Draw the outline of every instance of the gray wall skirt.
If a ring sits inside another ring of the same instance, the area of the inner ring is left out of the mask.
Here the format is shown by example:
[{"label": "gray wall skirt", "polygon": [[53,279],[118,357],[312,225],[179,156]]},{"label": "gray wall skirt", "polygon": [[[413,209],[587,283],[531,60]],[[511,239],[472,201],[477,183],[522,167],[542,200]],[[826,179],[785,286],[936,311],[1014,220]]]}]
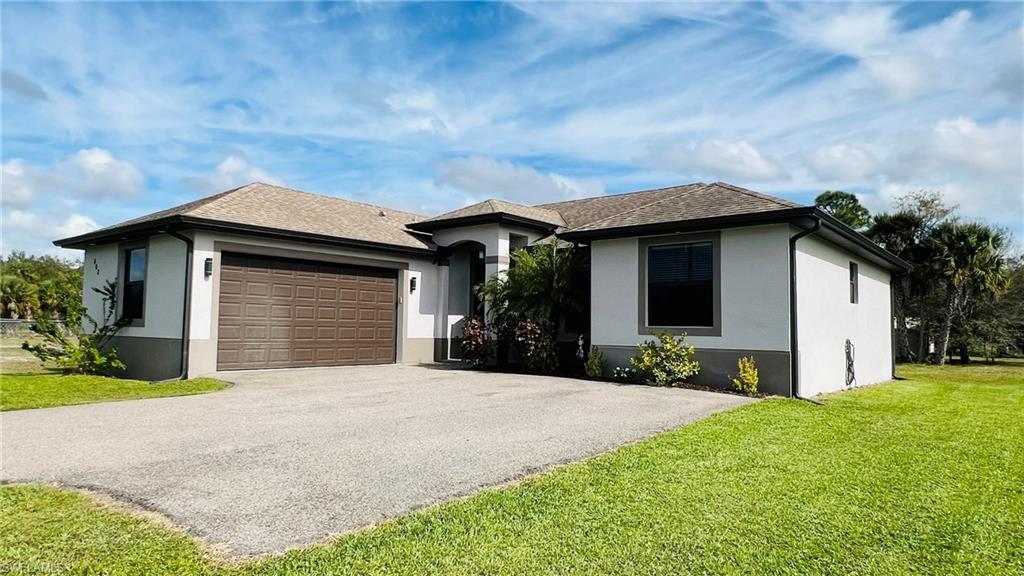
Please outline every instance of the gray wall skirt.
[{"label": "gray wall skirt", "polygon": [[[693,379],[693,383],[723,389],[732,389],[730,376],[738,373],[737,362],[741,356],[754,356],[759,374],[759,390],[763,393],[786,396],[790,394],[790,353],[781,351],[717,349],[705,349],[696,349],[695,358],[701,363],[701,369],[698,375]],[[618,346],[599,346],[598,347],[608,361],[610,370],[618,366],[630,366],[629,359],[637,353],[636,347]]]},{"label": "gray wall skirt", "polygon": [[117,350],[120,358],[127,366],[127,371],[116,373],[120,377],[154,381],[179,377],[181,357],[181,340],[177,339],[128,336],[116,336],[111,340],[112,344]]}]

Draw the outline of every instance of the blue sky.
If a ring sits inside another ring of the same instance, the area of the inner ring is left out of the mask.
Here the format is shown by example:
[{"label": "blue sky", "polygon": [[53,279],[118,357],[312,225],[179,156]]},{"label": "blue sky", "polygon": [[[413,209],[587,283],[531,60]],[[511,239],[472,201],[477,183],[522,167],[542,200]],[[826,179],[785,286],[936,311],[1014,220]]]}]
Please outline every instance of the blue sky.
[{"label": "blue sky", "polygon": [[872,210],[883,210],[902,192],[922,188],[942,190],[966,218],[992,220],[1024,236],[1024,35],[1021,3],[947,3],[670,4],[495,3],[353,4],[231,3],[4,4],[2,8],[2,64],[3,250],[61,253],[48,242],[257,180],[434,215],[490,196],[534,203],[692,182],[722,180],[807,203],[823,189],[855,191]]}]

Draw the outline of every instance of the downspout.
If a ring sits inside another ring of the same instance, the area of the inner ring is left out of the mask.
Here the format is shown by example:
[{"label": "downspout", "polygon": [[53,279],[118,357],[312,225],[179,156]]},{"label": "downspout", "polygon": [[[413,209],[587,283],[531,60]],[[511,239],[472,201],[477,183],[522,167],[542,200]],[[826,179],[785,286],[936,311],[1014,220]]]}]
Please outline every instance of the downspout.
[{"label": "downspout", "polygon": [[790,288],[790,337],[791,367],[791,397],[822,405],[818,401],[802,397],[799,393],[799,376],[798,337],[796,252],[796,242],[802,238],[818,231],[822,225],[819,218],[814,217],[812,227],[801,231],[790,237],[789,246]]},{"label": "downspout", "polygon": [[184,291],[184,297],[182,317],[182,328],[181,341],[182,345],[179,375],[175,378],[182,380],[187,379],[188,375],[190,315],[192,288],[192,264],[194,244],[192,239],[177,232],[168,227],[164,230],[168,235],[178,239],[185,243],[186,247]]}]

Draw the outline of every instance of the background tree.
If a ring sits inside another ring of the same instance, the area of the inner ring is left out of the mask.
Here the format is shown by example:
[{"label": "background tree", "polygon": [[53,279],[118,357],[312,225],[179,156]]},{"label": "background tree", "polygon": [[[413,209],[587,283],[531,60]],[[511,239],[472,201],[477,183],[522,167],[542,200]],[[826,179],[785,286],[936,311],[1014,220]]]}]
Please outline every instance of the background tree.
[{"label": "background tree", "polygon": [[940,191],[934,190],[919,189],[919,190],[907,192],[893,199],[893,206],[897,212],[909,212],[920,218],[923,223],[923,230],[927,232],[933,229],[942,222],[955,217],[958,206],[946,204],[944,197]]},{"label": "background tree", "polygon": [[871,220],[870,212],[862,205],[854,194],[842,191],[826,191],[815,198],[815,206],[828,213],[856,230],[861,230],[868,226]]},{"label": "background tree", "polygon": [[978,223],[964,223],[949,221],[938,225],[930,236],[928,243],[931,250],[931,264],[945,291],[945,299],[937,342],[935,362],[940,365],[944,363],[950,340],[951,331],[955,323],[962,327],[975,298],[996,297],[1008,288],[1009,278],[1004,251],[1007,245],[1007,235],[1001,230]]},{"label": "background tree", "polygon": [[2,305],[2,316],[6,318],[18,318],[31,319],[39,307],[39,300],[36,287],[21,277],[13,274],[3,274],[0,278],[0,305]]},{"label": "background tree", "polygon": [[0,260],[3,278],[2,293],[2,317],[16,317],[29,319],[36,315],[41,315],[51,319],[67,319],[74,321],[80,317],[82,280],[82,266],[77,262],[49,256],[29,256],[19,250]]},{"label": "background tree", "polygon": [[911,264],[913,268],[905,278],[897,279],[898,283],[908,283],[903,311],[906,317],[916,322],[918,339],[916,354],[910,354],[909,359],[922,361],[927,357],[930,343],[936,341],[938,329],[942,322],[945,299],[944,283],[940,281],[932,264],[932,245],[929,241],[937,226],[944,222],[956,220],[956,206],[946,204],[941,192],[920,189],[898,196],[893,200],[894,212],[891,219],[883,215],[877,216],[883,221],[875,231],[878,236],[873,238],[887,248],[891,247],[896,254]]},{"label": "background tree", "polygon": [[[874,241],[908,263],[920,262],[923,256],[924,221],[919,215],[909,211],[903,211],[890,214],[880,214],[875,216],[871,226],[866,234]],[[894,277],[893,304],[897,336],[897,359],[914,361],[918,356],[910,349],[907,319],[912,299],[928,288],[925,278],[927,268],[916,267],[907,273],[901,273]]]}]

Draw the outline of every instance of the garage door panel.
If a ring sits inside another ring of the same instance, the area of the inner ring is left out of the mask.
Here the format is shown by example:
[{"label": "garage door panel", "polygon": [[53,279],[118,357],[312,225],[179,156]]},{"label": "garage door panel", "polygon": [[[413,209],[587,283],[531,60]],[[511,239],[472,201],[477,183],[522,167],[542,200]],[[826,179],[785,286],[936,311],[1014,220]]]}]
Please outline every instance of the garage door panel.
[{"label": "garage door panel", "polygon": [[218,344],[218,369],[226,370],[268,367],[319,366],[394,362],[397,279],[395,271],[231,254],[225,252],[221,261],[221,275]]},{"label": "garage door panel", "polygon": [[247,319],[267,319],[269,308],[266,304],[259,303],[247,302],[243,305],[244,317]]}]

